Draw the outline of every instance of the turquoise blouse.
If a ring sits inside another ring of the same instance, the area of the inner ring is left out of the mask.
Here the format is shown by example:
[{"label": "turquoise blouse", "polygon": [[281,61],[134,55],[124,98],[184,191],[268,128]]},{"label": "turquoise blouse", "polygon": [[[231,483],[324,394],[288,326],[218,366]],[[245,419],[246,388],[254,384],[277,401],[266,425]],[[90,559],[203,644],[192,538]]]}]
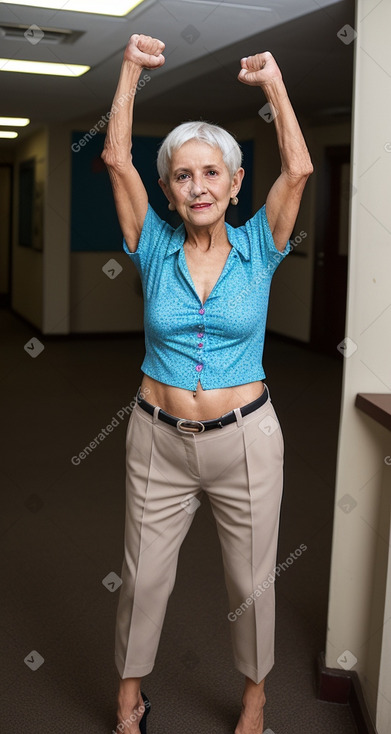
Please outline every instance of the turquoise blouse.
[{"label": "turquoise blouse", "polygon": [[136,252],[130,252],[124,238],[122,246],[136,266],[141,278],[144,298],[144,325],[146,354],[141,366],[143,372],[162,383],[194,391],[199,380],[204,390],[234,386],[265,379],[262,362],[268,303],[271,279],[278,265],[292,249],[289,242],[281,253],[275,246],[266,215],[265,205],[241,227],[233,227],[226,223],[227,237],[232,246],[219,278],[204,304],[196,291],[188,268],[183,247],[187,233],[183,223],[176,229],[160,218],[149,204]]}]

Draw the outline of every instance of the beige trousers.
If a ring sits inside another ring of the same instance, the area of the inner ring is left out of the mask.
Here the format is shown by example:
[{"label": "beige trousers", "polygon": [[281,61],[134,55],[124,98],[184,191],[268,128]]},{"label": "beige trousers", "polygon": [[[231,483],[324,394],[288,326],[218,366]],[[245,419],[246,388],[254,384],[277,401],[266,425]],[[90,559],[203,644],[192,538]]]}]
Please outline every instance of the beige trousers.
[{"label": "beige trousers", "polygon": [[276,560],[280,507],[282,496],[284,443],[280,425],[269,396],[260,408],[245,416],[235,409],[237,421],[223,427],[199,433],[182,433],[157,418],[158,406],[152,416],[136,404],[130,417],[126,435],[126,509],[124,551],[115,634],[115,662],[121,678],[144,676],[153,670],[168,600],[174,585],[180,547],[193,521],[202,490],[208,495],[221,544],[225,582],[228,594],[227,622],[230,626],[234,660],[236,668],[258,684],[274,665],[275,601],[273,576]]}]

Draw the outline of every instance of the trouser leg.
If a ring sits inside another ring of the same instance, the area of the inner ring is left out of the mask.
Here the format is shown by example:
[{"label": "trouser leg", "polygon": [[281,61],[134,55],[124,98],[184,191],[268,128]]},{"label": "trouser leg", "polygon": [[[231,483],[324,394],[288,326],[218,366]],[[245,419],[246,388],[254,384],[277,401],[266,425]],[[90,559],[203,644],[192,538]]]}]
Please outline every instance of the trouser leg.
[{"label": "trouser leg", "polygon": [[210,500],[221,545],[226,586],[229,600],[229,620],[235,664],[238,669],[256,683],[260,682],[274,665],[275,600],[273,571],[276,561],[280,508],[283,485],[283,436],[273,407],[269,399],[260,409],[244,417],[237,411],[238,421],[237,430],[221,436],[221,445],[208,446],[209,456],[202,459],[208,466],[209,485],[205,488]]},{"label": "trouser leg", "polygon": [[136,406],[131,417],[126,437],[126,507],[124,555],[117,612],[115,642],[115,661],[121,678],[130,677],[140,677],[149,673],[153,669],[169,596],[174,586],[179,550],[195,515],[194,509],[186,498],[189,494],[196,495],[200,490],[196,475],[189,466],[185,449],[180,436],[176,437],[148,417],[142,417],[142,409]]}]

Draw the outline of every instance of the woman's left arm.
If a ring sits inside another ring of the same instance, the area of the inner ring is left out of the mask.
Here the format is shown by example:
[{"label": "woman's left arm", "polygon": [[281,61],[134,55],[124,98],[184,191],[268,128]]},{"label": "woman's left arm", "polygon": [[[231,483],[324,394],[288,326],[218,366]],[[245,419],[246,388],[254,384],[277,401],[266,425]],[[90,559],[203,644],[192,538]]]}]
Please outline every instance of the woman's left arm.
[{"label": "woman's left arm", "polygon": [[291,104],[283,81],[281,72],[270,51],[241,59],[242,68],[237,78],[244,83],[254,86],[260,86],[264,92],[273,114],[281,160],[281,173],[271,188],[266,200],[266,214],[276,247],[281,251],[285,248],[288,240],[292,233],[298,213],[301,199],[305,184],[313,169],[309,153],[298,122]]}]

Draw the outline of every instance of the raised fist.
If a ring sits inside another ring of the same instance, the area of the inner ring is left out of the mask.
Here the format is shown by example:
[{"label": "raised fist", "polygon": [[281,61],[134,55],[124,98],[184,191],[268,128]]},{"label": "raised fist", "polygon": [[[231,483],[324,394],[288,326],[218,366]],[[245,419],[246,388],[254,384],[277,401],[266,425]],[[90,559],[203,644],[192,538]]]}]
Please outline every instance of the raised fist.
[{"label": "raised fist", "polygon": [[133,62],[141,67],[150,69],[157,68],[163,65],[165,61],[165,59],[162,53],[166,45],[161,41],[155,38],[141,34],[133,34],[130,38],[124,54],[124,59]]},{"label": "raised fist", "polygon": [[282,74],[276,62],[271,53],[267,51],[262,53],[240,59],[242,68],[238,75],[238,80],[248,85],[261,86],[266,85],[272,81],[282,79]]}]

